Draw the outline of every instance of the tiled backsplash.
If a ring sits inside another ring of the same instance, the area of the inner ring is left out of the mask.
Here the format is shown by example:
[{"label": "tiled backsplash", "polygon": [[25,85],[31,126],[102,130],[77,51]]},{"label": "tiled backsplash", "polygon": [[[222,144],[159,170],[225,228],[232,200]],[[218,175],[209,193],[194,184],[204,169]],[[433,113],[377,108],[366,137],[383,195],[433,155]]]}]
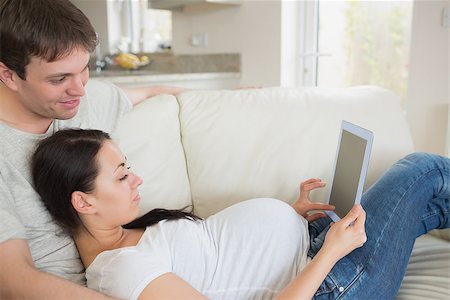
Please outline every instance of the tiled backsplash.
[{"label": "tiled backsplash", "polygon": [[[137,55],[147,55],[150,59],[150,64],[139,69],[142,70],[149,70],[164,73],[198,73],[221,72],[240,72],[241,65],[240,54],[213,54],[191,55],[175,55],[168,53],[143,53]],[[107,65],[106,70],[119,70],[122,68],[116,65],[115,65]],[[91,60],[91,70],[95,70],[95,56]]]}]

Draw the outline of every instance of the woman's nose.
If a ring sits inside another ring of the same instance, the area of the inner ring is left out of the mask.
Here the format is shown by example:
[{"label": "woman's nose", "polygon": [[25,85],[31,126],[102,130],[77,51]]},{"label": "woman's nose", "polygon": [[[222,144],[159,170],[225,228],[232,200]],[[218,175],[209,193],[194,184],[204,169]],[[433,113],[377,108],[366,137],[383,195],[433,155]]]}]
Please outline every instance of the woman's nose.
[{"label": "woman's nose", "polygon": [[136,173],[131,172],[129,173],[133,176],[132,185],[135,189],[136,188],[142,184],[143,182],[142,178],[135,174]]}]

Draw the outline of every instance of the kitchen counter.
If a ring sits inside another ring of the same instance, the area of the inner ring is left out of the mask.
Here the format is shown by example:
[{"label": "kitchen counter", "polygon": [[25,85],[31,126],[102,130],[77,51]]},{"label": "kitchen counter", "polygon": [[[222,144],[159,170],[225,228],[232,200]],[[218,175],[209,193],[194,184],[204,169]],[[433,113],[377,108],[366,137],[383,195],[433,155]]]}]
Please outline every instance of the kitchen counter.
[{"label": "kitchen counter", "polygon": [[110,81],[120,86],[127,87],[136,87],[150,85],[171,85],[189,88],[205,89],[235,88],[240,86],[240,54],[213,54],[191,55],[174,55],[170,53],[156,53],[150,54],[142,53],[150,58],[151,63],[136,70],[127,70],[115,65],[107,65],[106,69],[96,73],[94,61],[92,61],[90,74],[91,78]]},{"label": "kitchen counter", "polygon": [[170,85],[189,88],[206,89],[220,89],[235,88],[239,86],[240,78],[241,76],[239,72],[209,72],[187,73],[167,73],[158,71],[146,70],[134,70],[130,71],[124,70],[104,70],[99,73],[94,70],[90,72],[90,78],[98,80],[107,80],[123,87],[136,87],[150,85]]}]

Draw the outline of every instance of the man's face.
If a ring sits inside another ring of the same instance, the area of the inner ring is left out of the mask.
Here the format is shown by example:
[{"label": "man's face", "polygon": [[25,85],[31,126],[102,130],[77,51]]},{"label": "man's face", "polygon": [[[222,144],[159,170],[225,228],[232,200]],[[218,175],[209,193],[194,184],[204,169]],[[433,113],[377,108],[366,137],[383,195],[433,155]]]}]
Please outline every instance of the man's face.
[{"label": "man's face", "polygon": [[17,88],[20,104],[24,110],[30,116],[35,119],[69,119],[76,115],[80,102],[80,98],[85,92],[84,88],[89,78],[88,61],[89,63],[89,52],[83,50],[75,49],[70,54],[59,60],[52,62],[48,62],[40,58],[32,57],[30,62],[26,68],[26,80],[22,80],[16,75]]}]

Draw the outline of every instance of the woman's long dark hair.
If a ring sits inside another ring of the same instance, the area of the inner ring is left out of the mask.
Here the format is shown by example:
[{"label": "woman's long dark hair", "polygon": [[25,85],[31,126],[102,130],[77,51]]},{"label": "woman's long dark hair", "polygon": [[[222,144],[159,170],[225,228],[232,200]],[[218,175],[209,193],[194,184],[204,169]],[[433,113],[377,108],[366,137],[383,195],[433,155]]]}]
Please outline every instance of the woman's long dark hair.
[{"label": "woman's long dark hair", "polygon": [[[97,155],[104,142],[111,139],[107,133],[98,130],[66,129],[57,132],[39,142],[31,160],[31,171],[35,189],[40,196],[43,203],[54,219],[66,233],[73,235],[82,223],[71,203],[71,194],[75,191],[90,193],[95,189],[95,180],[98,174]],[[155,209],[122,227],[129,229],[146,227],[157,223],[162,220],[170,220],[183,219],[195,220],[200,219],[191,212],[180,210]]]}]

